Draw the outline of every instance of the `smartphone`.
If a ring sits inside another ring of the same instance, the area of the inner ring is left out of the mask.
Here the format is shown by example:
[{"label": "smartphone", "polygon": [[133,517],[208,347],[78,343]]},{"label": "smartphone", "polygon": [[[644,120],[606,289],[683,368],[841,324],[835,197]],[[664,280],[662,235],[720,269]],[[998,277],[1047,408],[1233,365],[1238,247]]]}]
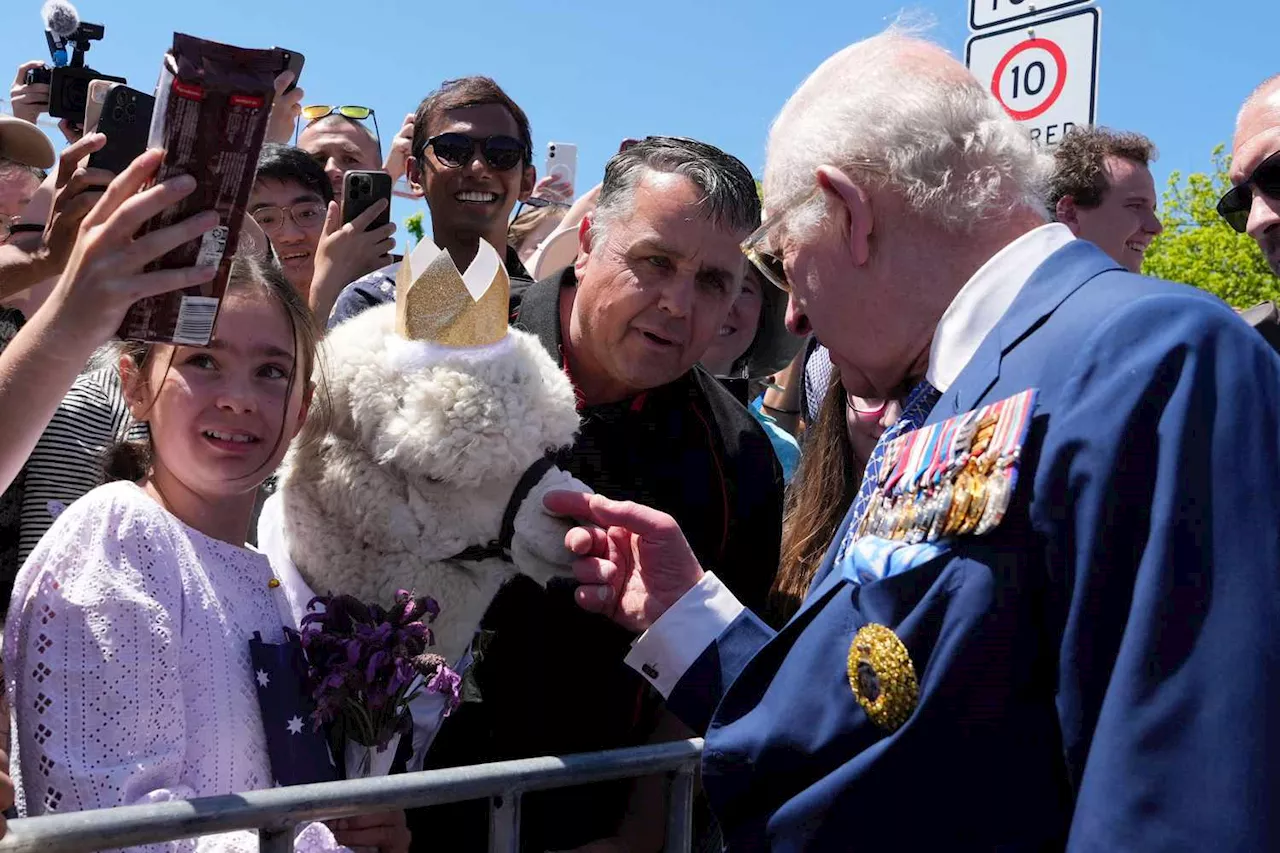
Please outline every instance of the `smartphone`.
[{"label": "smartphone", "polygon": [[571,143],[549,142],[547,148],[547,154],[543,176],[555,176],[568,183],[572,192],[576,185],[577,148],[576,144]]},{"label": "smartphone", "polygon": [[154,97],[124,85],[117,85],[106,94],[97,129],[106,135],[106,142],[101,149],[91,154],[89,160],[89,167],[106,169],[118,175],[146,150],[149,138],[150,128],[155,102]]},{"label": "smartphone", "polygon": [[297,87],[305,61],[305,57],[302,53],[282,48],[276,47],[274,49],[283,51],[285,58],[285,66],[281,69],[281,73],[287,70],[293,73],[293,82],[286,88],[285,93],[286,94],[292,91]]},{"label": "smartphone", "polygon": [[380,199],[386,199],[388,203],[387,208],[372,221],[365,231],[374,230],[390,222],[390,205],[393,184],[390,175],[385,172],[353,170],[345,173],[343,184],[342,219],[344,224],[351,222]]},{"label": "smartphone", "polygon": [[96,131],[108,91],[120,84],[107,80],[92,80],[88,86],[85,114],[84,133],[90,133]]}]

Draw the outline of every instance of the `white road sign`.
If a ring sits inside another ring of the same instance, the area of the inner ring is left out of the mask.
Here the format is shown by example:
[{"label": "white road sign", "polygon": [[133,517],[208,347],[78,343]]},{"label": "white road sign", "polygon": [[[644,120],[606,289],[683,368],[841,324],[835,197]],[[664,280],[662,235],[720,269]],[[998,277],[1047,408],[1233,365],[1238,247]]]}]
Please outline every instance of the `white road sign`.
[{"label": "white road sign", "polygon": [[1047,13],[1059,8],[1082,3],[1089,0],[970,0],[970,29],[978,30]]},{"label": "white road sign", "polygon": [[1014,28],[975,35],[966,44],[966,64],[979,81],[986,85],[1011,116],[1026,127],[1034,140],[1042,146],[1056,146],[1073,127],[1089,125],[1094,122],[1097,90],[1100,10],[1090,7]]}]

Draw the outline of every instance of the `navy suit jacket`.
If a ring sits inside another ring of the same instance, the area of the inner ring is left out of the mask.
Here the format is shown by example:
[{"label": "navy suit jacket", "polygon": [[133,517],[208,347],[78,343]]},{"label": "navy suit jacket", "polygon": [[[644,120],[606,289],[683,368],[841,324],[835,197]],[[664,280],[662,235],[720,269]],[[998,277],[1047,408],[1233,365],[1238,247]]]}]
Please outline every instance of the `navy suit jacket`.
[{"label": "navy suit jacket", "polygon": [[[1124,272],[1093,245],[1078,240],[1055,253],[1038,269],[931,415],[931,423],[1035,386],[1041,390],[1010,511],[1000,526],[985,536],[956,538],[944,554],[901,574],[859,587],[843,580],[829,553],[802,609],[776,636],[746,612],[694,664],[669,696],[669,706],[690,724],[707,730],[703,781],[732,850],[1278,850],[1280,846],[1280,358],[1220,301],[1194,289]],[[919,703],[909,720],[893,734],[875,727],[857,703],[847,680],[847,653],[855,632],[871,621],[891,627],[911,654],[920,684]]]}]

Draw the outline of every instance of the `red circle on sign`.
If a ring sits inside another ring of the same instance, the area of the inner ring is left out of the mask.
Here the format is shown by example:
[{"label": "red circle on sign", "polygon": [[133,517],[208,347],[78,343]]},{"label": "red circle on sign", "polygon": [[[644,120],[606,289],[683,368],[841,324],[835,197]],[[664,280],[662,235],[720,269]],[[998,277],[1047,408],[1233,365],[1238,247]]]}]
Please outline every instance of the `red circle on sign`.
[{"label": "red circle on sign", "polygon": [[[1032,39],[1020,44],[1004,56],[997,66],[992,79],[992,93],[1015,121],[1023,121],[1035,118],[1047,111],[1056,101],[1065,86],[1067,74],[1067,64],[1064,52],[1057,43],[1046,39]],[[1008,106],[1001,97],[1000,82],[1002,75],[1013,59],[1025,51],[1038,48],[1049,53],[1058,66],[1058,76],[1053,89],[1042,104],[1032,110],[1018,111]]]}]

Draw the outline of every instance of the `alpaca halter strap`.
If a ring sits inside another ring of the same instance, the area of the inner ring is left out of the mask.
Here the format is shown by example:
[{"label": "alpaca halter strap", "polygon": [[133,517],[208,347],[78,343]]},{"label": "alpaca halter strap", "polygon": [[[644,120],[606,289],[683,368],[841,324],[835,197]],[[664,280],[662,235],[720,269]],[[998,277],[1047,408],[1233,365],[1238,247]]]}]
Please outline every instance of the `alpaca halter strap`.
[{"label": "alpaca halter strap", "polygon": [[515,520],[521,506],[533,488],[555,464],[554,457],[546,456],[532,464],[520,478],[506,506],[501,524],[499,538],[484,545],[472,545],[450,558],[454,560],[475,561],[496,558],[509,562],[513,561],[510,553],[514,532]]}]

